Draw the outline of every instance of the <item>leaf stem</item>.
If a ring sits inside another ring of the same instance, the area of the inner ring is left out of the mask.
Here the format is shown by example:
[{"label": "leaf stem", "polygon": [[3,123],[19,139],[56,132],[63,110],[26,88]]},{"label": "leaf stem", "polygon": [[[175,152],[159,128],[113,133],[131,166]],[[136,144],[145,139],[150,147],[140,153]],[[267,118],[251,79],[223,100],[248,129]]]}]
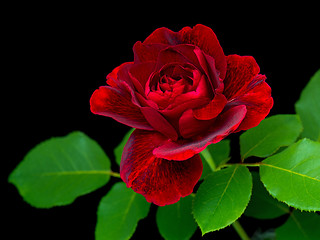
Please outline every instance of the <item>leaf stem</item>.
[{"label": "leaf stem", "polygon": [[216,171],[216,167],[217,168],[215,163],[214,162],[214,161],[209,151],[207,150],[209,149],[204,149],[201,153],[204,158],[208,164],[212,171]]},{"label": "leaf stem", "polygon": [[237,164],[240,165],[248,167],[259,167],[264,164],[261,162],[257,162],[259,163],[227,163],[222,165],[221,168],[230,166],[237,165]]},{"label": "leaf stem", "polygon": [[111,176],[114,177],[121,178],[119,173],[111,171],[106,171],[106,174]]},{"label": "leaf stem", "polygon": [[247,234],[244,230],[240,224],[238,220],[237,220],[233,223],[232,224],[232,225],[235,230],[242,240],[250,240],[250,239]]}]

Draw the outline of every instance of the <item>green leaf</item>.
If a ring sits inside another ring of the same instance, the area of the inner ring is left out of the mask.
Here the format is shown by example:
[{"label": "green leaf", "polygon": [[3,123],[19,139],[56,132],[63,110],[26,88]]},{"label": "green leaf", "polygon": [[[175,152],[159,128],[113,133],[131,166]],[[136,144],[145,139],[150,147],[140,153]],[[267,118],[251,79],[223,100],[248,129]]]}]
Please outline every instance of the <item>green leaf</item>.
[{"label": "green leaf", "polygon": [[160,233],[164,239],[169,240],[186,240],[190,239],[196,230],[197,229],[197,225],[193,217],[192,212],[192,204],[193,196],[188,196],[183,198],[175,204],[169,205],[163,207],[159,207],[157,211],[156,219],[158,227]]},{"label": "green leaf", "polygon": [[250,199],[252,186],[252,180],[250,172],[246,167],[239,165],[236,165],[217,171],[208,176],[200,186],[194,199],[193,212],[195,219],[201,230],[203,235],[208,232],[221,229],[231,224],[241,216],[245,209]]},{"label": "green leaf", "polygon": [[96,240],[101,240],[118,239],[116,240],[129,239],[133,234],[137,226],[139,220],[145,218],[148,214],[150,206],[150,203],[146,202],[145,198],[141,195],[136,193],[131,189],[126,187],[124,183],[120,182],[115,184],[105,197],[103,197],[99,205],[97,215],[97,222],[95,234]]},{"label": "green leaf", "polygon": [[272,197],[265,188],[260,180],[259,175],[257,172],[252,172],[253,181],[253,185],[252,196],[247,208],[244,214],[247,216],[253,217],[259,219],[269,219],[276,218],[284,214],[290,213],[289,212],[289,207],[285,204],[280,202]]},{"label": "green leaf", "polygon": [[276,229],[277,240],[315,240],[320,239],[320,216],[315,213],[301,212],[295,209],[290,215],[289,219],[287,220],[285,224]]},{"label": "green leaf", "polygon": [[299,135],[302,130],[302,126],[297,116],[295,115],[275,115],[264,120],[256,127],[248,130],[240,136],[240,149],[242,160],[251,156],[262,157],[266,157],[271,155],[276,152],[279,148],[284,146],[288,146],[295,142]]},{"label": "green leaf", "polygon": [[270,193],[280,201],[282,201],[291,206],[302,210],[313,211],[320,211],[320,143],[307,139],[303,139],[292,145],[285,150],[263,161],[260,167],[260,174],[262,182]]},{"label": "green leaf", "polygon": [[309,82],[302,92],[300,98],[295,105],[296,112],[298,113],[302,122],[304,129],[302,133],[302,137],[306,137],[316,141],[320,141],[320,70],[318,70]]},{"label": "green leaf", "polygon": [[124,147],[128,140],[131,134],[134,130],[135,129],[131,129],[131,130],[127,132],[120,143],[114,150],[115,157],[116,163],[120,166],[122,154]]},{"label": "green leaf", "polygon": [[69,204],[73,202],[77,197],[89,193],[106,184],[110,178],[110,161],[99,145],[83,133],[79,132],[74,132],[64,137],[60,137],[52,138],[41,143],[28,152],[23,160],[9,176],[9,182],[16,186],[21,196],[30,204],[35,207],[44,208]]},{"label": "green leaf", "polygon": [[[208,146],[205,150],[200,153],[200,155],[203,161],[203,172],[201,177],[200,180],[203,179],[209,174],[218,169],[220,168],[218,167],[225,163],[230,159],[229,154],[230,156],[230,140],[226,139],[214,144],[212,144]],[[208,161],[208,159],[210,164],[209,166]]]}]

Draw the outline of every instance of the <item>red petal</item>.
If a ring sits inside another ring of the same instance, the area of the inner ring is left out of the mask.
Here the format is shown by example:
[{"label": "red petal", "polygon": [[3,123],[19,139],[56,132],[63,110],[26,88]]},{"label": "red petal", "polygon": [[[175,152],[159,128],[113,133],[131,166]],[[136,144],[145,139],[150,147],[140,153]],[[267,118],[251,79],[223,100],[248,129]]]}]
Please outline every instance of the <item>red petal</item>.
[{"label": "red petal", "polygon": [[192,99],[186,100],[186,101],[176,105],[176,106],[172,108],[168,108],[163,110],[159,110],[160,113],[177,129],[179,129],[179,120],[181,116],[181,114],[187,110],[187,109],[191,109],[196,108],[196,107],[205,105],[209,103],[210,99],[206,98],[194,98],[196,99]]},{"label": "red petal", "polygon": [[131,127],[136,128],[148,130],[154,130],[146,120],[141,112],[139,107],[132,103],[131,97],[130,93],[127,93],[115,88],[107,86],[102,86],[93,93],[90,100],[91,111],[96,114],[111,117],[116,120]]},{"label": "red petal", "polygon": [[118,76],[118,72],[124,68],[126,68],[128,66],[132,66],[133,62],[126,62],[117,67],[113,69],[113,71],[107,75],[106,80],[107,78],[107,83],[109,86],[116,87],[118,86],[117,82]]},{"label": "red petal", "polygon": [[213,97],[215,98],[207,105],[201,108],[195,109],[193,110],[193,114],[196,119],[201,120],[207,120],[212,119],[218,116],[218,115],[224,108],[227,102],[227,100],[223,94],[217,94]]},{"label": "red petal", "polygon": [[191,194],[195,185],[198,181],[202,172],[202,163],[199,154],[193,157],[184,161],[171,161],[155,157],[152,153],[153,149],[163,142],[165,139],[159,133],[135,130],[129,139],[124,149],[120,169],[120,174],[123,181],[136,192],[143,195],[147,201],[162,206],[175,203],[181,198]]},{"label": "red petal", "polygon": [[183,28],[179,33],[182,41],[184,43],[192,44],[197,46],[206,53],[214,58],[215,62],[215,66],[219,73],[220,78],[224,80],[227,65],[224,53],[214,32],[213,32],[211,28],[205,26],[200,24],[198,24],[192,28],[188,27]]},{"label": "red petal", "polygon": [[174,141],[178,139],[178,135],[176,131],[172,125],[156,110],[154,108],[148,107],[142,107],[141,110],[142,113],[151,126],[157,131],[163,134]]},{"label": "red petal", "polygon": [[163,44],[144,44],[139,41],[135,43],[133,47],[134,57],[134,62],[136,63],[140,63],[152,61],[156,61],[160,51],[168,46],[169,45]]},{"label": "red petal", "polygon": [[247,111],[245,105],[240,105],[229,109],[225,112],[219,115],[211,128],[209,129],[207,134],[198,137],[193,139],[179,140],[175,142],[167,141],[153,151],[153,154],[158,157],[167,159],[172,160],[184,160],[189,158],[200,152],[206,148],[210,144],[218,142],[231,133],[236,130],[244,118]]},{"label": "red petal", "polygon": [[209,130],[215,120],[199,120],[194,117],[192,109],[189,109],[183,113],[179,121],[179,128],[181,136],[186,139],[199,135],[203,135],[204,132]]},{"label": "red petal", "polygon": [[206,54],[201,50],[199,48],[195,48],[195,50],[194,51],[197,56],[199,62],[202,68],[206,74],[208,78],[214,92],[222,93],[224,85],[223,86],[223,81],[220,77],[219,79],[219,75],[215,67],[215,60],[210,56]]},{"label": "red petal", "polygon": [[250,91],[242,96],[237,97],[233,104],[245,104],[247,108],[247,112],[246,116],[236,131],[237,132],[242,130],[246,130],[254,127],[258,125],[269,113],[273,105],[273,99],[271,96],[271,89],[268,84],[263,81],[257,85]]},{"label": "red petal", "polygon": [[248,87],[261,70],[253,57],[249,56],[229,55],[227,58],[227,64],[228,64],[226,77],[224,80],[224,94],[228,100],[231,100],[238,96],[239,96],[248,91]]},{"label": "red petal", "polygon": [[234,106],[242,104],[246,105],[247,111],[246,117],[236,131],[246,130],[256,126],[268,115],[273,105],[273,100],[271,96],[271,89],[265,81],[266,77],[259,74],[260,69],[254,58],[250,56],[245,56],[231,55],[227,57],[228,67],[226,77],[224,81],[225,85],[224,95],[228,98],[229,102],[226,106]]},{"label": "red petal", "polygon": [[146,63],[133,64],[128,71],[129,75],[131,78],[132,82],[133,82],[135,87],[140,94],[144,96],[145,94],[145,87],[148,80],[153,71],[155,66],[155,62],[144,62]]},{"label": "red petal", "polygon": [[175,45],[180,43],[180,42],[178,38],[178,33],[174,32],[167,28],[163,27],[157,29],[147,37],[143,43],[145,44],[162,43],[160,44]]},{"label": "red petal", "polygon": [[164,66],[169,63],[181,63],[182,65],[188,63],[194,65],[197,69],[201,69],[201,66],[198,59],[196,54],[195,53],[195,47],[190,45],[182,44],[183,45],[178,45],[170,47],[168,47],[160,52],[158,57],[157,62],[156,70],[159,70]]}]

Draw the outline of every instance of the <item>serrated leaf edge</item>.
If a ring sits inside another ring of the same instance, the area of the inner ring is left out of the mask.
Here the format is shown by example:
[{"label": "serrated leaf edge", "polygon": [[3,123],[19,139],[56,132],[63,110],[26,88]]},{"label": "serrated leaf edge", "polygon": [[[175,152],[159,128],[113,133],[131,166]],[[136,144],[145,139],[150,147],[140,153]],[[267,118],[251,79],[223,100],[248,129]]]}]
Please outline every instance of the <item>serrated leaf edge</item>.
[{"label": "serrated leaf edge", "polygon": [[[252,177],[251,173],[248,168],[244,166],[248,171],[250,173],[251,183],[250,194],[248,198],[248,201],[245,207],[241,213],[239,217],[232,222],[223,227],[215,229],[215,230],[208,231],[204,232],[198,222],[196,218],[195,219],[194,208],[195,197],[193,198],[192,203],[192,215],[194,219],[201,231],[202,237],[207,233],[211,232],[218,231],[225,228],[230,226],[242,216],[246,209],[250,201],[252,194],[252,189],[253,185],[252,182]],[[232,176],[233,176],[236,170],[241,165],[239,164],[233,164],[235,165],[228,166],[226,167],[230,167],[236,165],[235,171],[234,171]],[[213,174],[213,173],[209,174],[208,174],[205,179],[209,177],[209,176]],[[221,169],[217,170],[220,171]]]}]

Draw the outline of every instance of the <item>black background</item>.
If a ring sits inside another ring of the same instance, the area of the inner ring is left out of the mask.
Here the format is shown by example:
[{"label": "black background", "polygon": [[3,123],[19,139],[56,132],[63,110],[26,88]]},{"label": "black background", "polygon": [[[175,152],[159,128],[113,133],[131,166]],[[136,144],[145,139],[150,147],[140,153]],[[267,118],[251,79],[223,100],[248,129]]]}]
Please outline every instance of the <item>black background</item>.
[{"label": "black background", "polygon": [[[263,6],[229,6],[221,8],[216,6],[184,6],[188,9],[167,7],[136,6],[114,6],[90,6],[86,4],[62,5],[29,5],[9,6],[5,11],[3,38],[5,42],[3,50],[5,54],[4,72],[8,73],[2,81],[3,128],[5,145],[1,168],[4,185],[2,197],[5,228],[0,234],[11,239],[29,238],[34,239],[94,239],[97,206],[100,200],[118,179],[113,179],[104,187],[88,195],[80,197],[71,205],[49,209],[36,209],[24,202],[13,185],[7,184],[7,177],[28,151],[38,143],[53,136],[63,136],[74,130],[81,130],[99,143],[113,161],[113,148],[118,144],[123,135],[129,128],[118,123],[111,119],[94,115],[90,112],[89,99],[94,90],[105,83],[105,76],[121,63],[133,60],[132,46],[136,41],[143,40],[156,28],[164,26],[176,31],[185,26],[193,26],[199,23],[207,25],[214,30],[226,54],[250,55],[254,56],[273,91],[275,105],[269,115],[294,113],[294,104],[298,99],[301,91],[311,77],[320,66],[319,53],[319,21],[313,11],[318,6]],[[152,205],[149,217],[140,221],[133,239],[161,239],[155,224],[155,216],[156,206]],[[285,221],[285,217],[272,221],[259,221],[249,218],[243,217],[239,220],[250,235],[260,226],[264,229],[278,226]],[[223,230],[205,235],[204,239],[238,239],[233,229],[230,227]],[[199,239],[201,234],[198,229],[193,239]],[[114,161],[112,170],[119,171]],[[233,156],[238,156],[238,152],[233,152]]]}]

